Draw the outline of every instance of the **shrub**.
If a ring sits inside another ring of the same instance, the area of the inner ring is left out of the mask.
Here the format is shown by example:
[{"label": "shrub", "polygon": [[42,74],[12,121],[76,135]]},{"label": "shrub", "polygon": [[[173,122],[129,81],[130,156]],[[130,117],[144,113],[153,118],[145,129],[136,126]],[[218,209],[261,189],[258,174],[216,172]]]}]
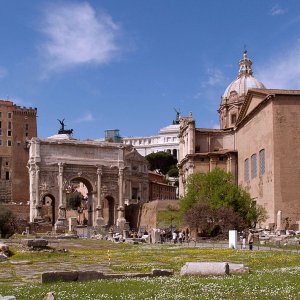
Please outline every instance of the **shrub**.
[{"label": "shrub", "polygon": [[7,238],[14,234],[16,230],[16,219],[12,211],[10,210],[4,206],[0,206],[0,230],[1,238]]}]

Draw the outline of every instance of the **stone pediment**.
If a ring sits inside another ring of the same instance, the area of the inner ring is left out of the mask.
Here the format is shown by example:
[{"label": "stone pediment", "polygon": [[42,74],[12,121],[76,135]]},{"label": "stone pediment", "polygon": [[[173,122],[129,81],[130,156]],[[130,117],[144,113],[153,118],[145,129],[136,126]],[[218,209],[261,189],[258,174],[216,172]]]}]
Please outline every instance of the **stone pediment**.
[{"label": "stone pediment", "polygon": [[266,96],[266,93],[260,92],[260,89],[252,89],[254,90],[249,90],[249,91],[243,104],[239,115],[238,117],[237,124],[239,123],[248,115],[261,103],[265,100]]},{"label": "stone pediment", "polygon": [[136,149],[131,149],[133,150],[126,154],[125,155],[125,160],[128,161],[132,161],[137,162],[146,163],[146,159],[140,154],[138,153]]}]

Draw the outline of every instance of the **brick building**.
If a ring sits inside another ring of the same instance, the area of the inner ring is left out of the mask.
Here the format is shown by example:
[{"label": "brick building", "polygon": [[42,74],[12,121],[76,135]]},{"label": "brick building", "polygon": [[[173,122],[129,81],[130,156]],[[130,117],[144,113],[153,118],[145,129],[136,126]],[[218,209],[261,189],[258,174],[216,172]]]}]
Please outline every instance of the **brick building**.
[{"label": "brick building", "polygon": [[177,198],[176,195],[176,186],[174,186],[168,183],[164,175],[157,173],[153,171],[149,171],[149,201],[158,200],[174,200]]},{"label": "brick building", "polygon": [[18,106],[10,101],[0,100],[0,183],[0,203],[19,203],[26,204],[29,200],[29,179],[27,165],[29,154],[27,147],[27,141],[33,137],[37,136],[36,116],[37,110],[36,108],[27,108]]}]

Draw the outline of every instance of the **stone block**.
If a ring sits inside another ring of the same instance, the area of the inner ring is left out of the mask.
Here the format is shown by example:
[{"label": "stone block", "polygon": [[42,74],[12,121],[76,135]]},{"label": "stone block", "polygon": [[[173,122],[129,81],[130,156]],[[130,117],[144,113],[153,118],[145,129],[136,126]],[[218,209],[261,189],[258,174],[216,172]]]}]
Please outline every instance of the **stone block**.
[{"label": "stone block", "polygon": [[104,278],[104,274],[102,272],[94,271],[78,271],[78,281],[87,281],[103,279]]},{"label": "stone block", "polygon": [[16,297],[14,296],[1,296],[0,294],[0,300],[16,300]]},{"label": "stone block", "polygon": [[152,275],[155,276],[170,276],[174,274],[174,271],[173,270],[161,269],[152,269]]},{"label": "stone block", "polygon": [[0,253],[0,261],[4,261],[7,260],[7,255],[3,254],[5,253]]},{"label": "stone block", "polygon": [[243,273],[249,273],[249,268],[244,265],[245,264],[229,263],[229,272],[230,274]]},{"label": "stone block", "polygon": [[184,276],[189,275],[207,276],[212,275],[226,275],[240,273],[247,273],[249,272],[249,268],[244,266],[244,264],[229,263],[223,262],[189,262],[191,263],[186,263],[181,269],[180,275]]},{"label": "stone block", "polygon": [[181,269],[180,275],[182,276],[191,275],[198,275],[202,276],[209,275],[228,275],[229,273],[229,267],[228,263],[222,262],[189,262],[184,265]]},{"label": "stone block", "polygon": [[47,295],[42,299],[45,300],[55,300],[55,296],[54,292],[51,292],[47,293]]},{"label": "stone block", "polygon": [[47,246],[48,244],[48,240],[44,239],[25,239],[23,240],[22,241],[23,245],[28,246],[26,247],[39,248],[43,248]]},{"label": "stone block", "polygon": [[54,282],[59,281],[68,282],[73,281],[77,281],[78,279],[78,272],[76,271],[63,271],[57,272],[53,271],[55,272],[45,272],[41,274],[41,283]]}]

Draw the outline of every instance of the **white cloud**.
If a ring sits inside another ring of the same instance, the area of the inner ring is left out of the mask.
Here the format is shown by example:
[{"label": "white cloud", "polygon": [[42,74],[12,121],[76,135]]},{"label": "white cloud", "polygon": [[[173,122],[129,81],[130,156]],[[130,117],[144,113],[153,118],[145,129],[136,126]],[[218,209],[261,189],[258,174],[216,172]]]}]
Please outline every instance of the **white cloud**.
[{"label": "white cloud", "polygon": [[7,70],[5,68],[0,66],[0,79],[2,79],[7,76]]},{"label": "white cloud", "polygon": [[75,123],[91,122],[95,121],[95,119],[93,115],[91,114],[93,113],[88,112],[86,113],[75,121]]},{"label": "white cloud", "polygon": [[208,79],[202,83],[203,88],[204,87],[209,86],[214,86],[218,85],[224,81],[224,76],[221,70],[220,70],[216,68],[208,68],[207,71]]},{"label": "white cloud", "polygon": [[272,58],[266,64],[257,67],[257,78],[263,82],[267,88],[297,89],[300,89],[300,39],[293,48],[289,47],[285,52]]},{"label": "white cloud", "polygon": [[91,5],[86,3],[65,3],[61,5],[52,5],[47,8],[44,13],[44,19],[41,25],[41,31],[45,36],[45,41],[40,47],[43,56],[46,60],[47,66],[47,70],[54,71],[59,71],[67,69],[74,66],[85,64],[105,64],[111,61],[119,51],[116,40],[120,31],[119,27],[108,14],[101,12],[96,12]]},{"label": "white cloud", "polygon": [[270,11],[270,15],[273,16],[283,15],[287,13],[288,11],[288,9],[284,9],[280,7],[278,6],[280,5],[276,5],[272,7]]},{"label": "white cloud", "polygon": [[213,129],[220,129],[220,125],[218,124],[214,124],[213,127]]}]

